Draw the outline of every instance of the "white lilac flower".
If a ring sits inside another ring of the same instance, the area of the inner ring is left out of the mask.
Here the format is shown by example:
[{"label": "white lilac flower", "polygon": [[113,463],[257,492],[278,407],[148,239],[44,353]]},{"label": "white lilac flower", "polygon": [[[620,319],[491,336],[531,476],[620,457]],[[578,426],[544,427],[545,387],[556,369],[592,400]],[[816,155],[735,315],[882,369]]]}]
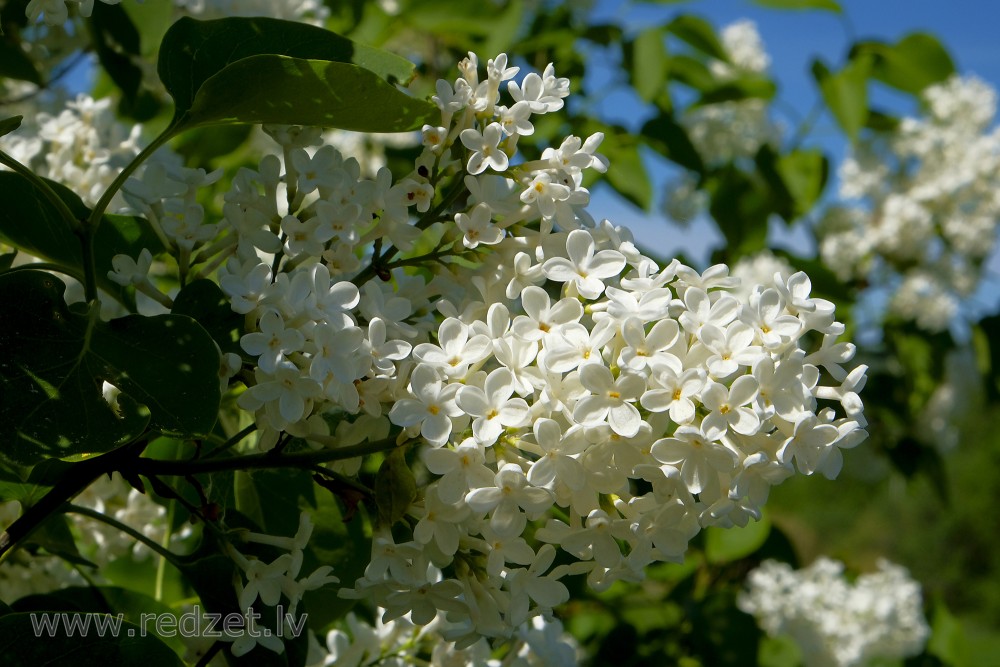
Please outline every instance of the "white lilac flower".
[{"label": "white lilac flower", "polygon": [[882,560],[876,572],[862,574],[852,584],[845,578],[843,564],[827,558],[821,558],[807,568],[793,570],[789,564],[768,560],[747,576],[747,588],[738,601],[740,608],[755,617],[762,628],[771,636],[790,636],[800,648],[806,667],[860,667],[878,660],[898,660],[919,654],[930,633],[922,608],[920,585],[911,578],[905,568]]}]

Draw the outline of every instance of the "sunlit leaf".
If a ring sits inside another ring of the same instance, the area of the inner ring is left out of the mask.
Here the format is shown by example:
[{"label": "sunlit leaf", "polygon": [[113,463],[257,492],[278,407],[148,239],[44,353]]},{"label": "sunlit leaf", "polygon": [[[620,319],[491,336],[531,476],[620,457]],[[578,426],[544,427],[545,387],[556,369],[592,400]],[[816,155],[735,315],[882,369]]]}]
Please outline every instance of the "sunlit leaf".
[{"label": "sunlit leaf", "polygon": [[[356,65],[320,60],[307,60],[275,55],[259,55],[245,58],[230,65],[204,82],[185,115],[184,128],[221,123],[263,123],[300,124],[369,132],[396,132],[414,130],[431,121],[439,111],[432,103],[408,96],[372,72]],[[256,85],[247,86],[249,79]]]},{"label": "sunlit leaf", "polygon": [[[263,122],[308,123],[318,120],[342,127],[317,111],[332,94],[334,106],[349,108],[364,106],[363,100],[349,100],[349,96],[365,97],[367,90],[357,87],[378,78],[391,90],[396,83],[406,83],[412,78],[414,67],[409,61],[384,51],[356,43],[329,31],[305,24],[259,17],[249,18],[236,17],[203,22],[185,16],[170,27],[161,43],[158,71],[161,80],[175,102],[175,127],[185,127],[212,122]],[[224,110],[213,110],[210,105],[224,102],[224,95],[238,93],[237,83],[244,89],[238,98],[249,107],[242,111],[237,103]],[[270,86],[285,73],[298,78],[288,88],[277,90]],[[352,65],[369,73],[371,78],[348,72],[349,68],[329,68],[318,63]],[[417,108],[430,103],[412,99],[408,111],[418,114]],[[389,98],[380,85],[372,106]],[[394,110],[369,108],[375,116],[383,119]],[[199,96],[199,92],[213,77],[215,81],[208,96]],[[189,112],[199,103],[201,116],[189,120]],[[322,88],[311,92],[302,87],[305,83],[318,83]],[[293,111],[300,103],[305,106],[300,119]],[[238,64],[255,56],[254,67]],[[340,84],[331,78],[341,75],[349,78]],[[387,128],[383,131],[396,131],[400,128]]]},{"label": "sunlit leaf", "polygon": [[917,94],[930,85],[944,81],[955,72],[955,65],[949,53],[936,37],[927,33],[913,33],[903,37],[896,45],[873,41],[857,43],[852,49],[851,54],[868,54],[872,57],[871,76],[893,87],[908,93]]},{"label": "sunlit leaf", "polygon": [[867,121],[868,113],[867,81],[871,68],[871,57],[862,56],[851,60],[840,72],[832,73],[819,59],[813,62],[812,73],[820,88],[824,100],[837,122],[852,141],[856,140],[861,129]]}]

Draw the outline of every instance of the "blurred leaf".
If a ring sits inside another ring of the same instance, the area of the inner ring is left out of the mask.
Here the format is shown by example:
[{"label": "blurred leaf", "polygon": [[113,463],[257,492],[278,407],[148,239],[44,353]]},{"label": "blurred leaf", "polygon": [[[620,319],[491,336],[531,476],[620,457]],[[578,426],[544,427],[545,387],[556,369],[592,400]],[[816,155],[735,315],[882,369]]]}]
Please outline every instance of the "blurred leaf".
[{"label": "blurred leaf", "polygon": [[699,17],[688,14],[682,14],[666,25],[666,30],[691,46],[705,54],[724,62],[730,62],[730,56],[720,41],[711,23]]},{"label": "blurred leaf", "polygon": [[879,132],[893,133],[897,130],[901,122],[899,118],[881,111],[874,109],[869,109],[869,113],[865,125],[866,128]]},{"label": "blurred leaf", "polygon": [[385,457],[376,476],[374,489],[379,521],[381,526],[388,528],[404,517],[410,505],[416,497],[416,484],[414,476],[405,459],[405,448],[397,448],[389,452]]},{"label": "blurred leaf", "polygon": [[0,136],[3,136],[15,130],[20,126],[24,116],[17,115],[12,117],[7,118],[0,121]]},{"label": "blurred leaf", "polygon": [[811,211],[814,205],[821,196],[829,174],[829,163],[821,151],[817,149],[810,150],[796,150],[779,157],[776,168],[793,203],[793,217],[799,217]]},{"label": "blurred leaf", "polygon": [[43,82],[42,78],[34,62],[22,48],[18,42],[8,36],[0,36],[0,78],[7,78],[25,81],[41,86]]},{"label": "blurred leaf", "polygon": [[913,33],[903,37],[900,41],[893,45],[875,41],[861,42],[854,45],[851,51],[852,60],[859,54],[869,54],[872,58],[871,75],[880,81],[900,90],[914,95],[918,94],[928,86],[943,81],[955,72],[954,63],[949,53],[936,37],[927,33]]},{"label": "blurred leaf", "polygon": [[967,664],[964,648],[964,635],[960,622],[952,615],[943,602],[937,600],[933,606],[933,612],[931,620],[931,636],[927,645],[927,652],[943,660],[948,664],[958,666]]},{"label": "blurred leaf", "polygon": [[0,615],[0,639],[0,650],[6,667],[37,667],[41,665],[54,665],[71,664],[75,667],[105,667],[109,665],[142,665],[146,667],[182,667],[183,663],[177,655],[155,635],[144,633],[141,627],[129,622],[121,622],[118,632],[96,632],[97,622],[104,622],[107,629],[116,619],[110,615],[98,615],[88,619],[95,632],[66,632],[61,628],[41,640],[31,641],[25,639],[39,636],[34,627],[38,621],[35,613],[23,612]]},{"label": "blurred leaf", "polygon": [[95,3],[92,14],[86,21],[91,34],[91,41],[101,65],[123,94],[129,105],[134,105],[142,80],[142,71],[132,58],[140,56],[140,40],[138,31],[123,6]]},{"label": "blurred leaf", "polygon": [[812,73],[820,88],[824,101],[838,123],[852,141],[856,140],[861,128],[865,125],[868,116],[867,81],[871,67],[871,58],[864,56],[852,59],[839,73],[832,74],[824,63],[818,60],[813,61]]},{"label": "blurred leaf", "polygon": [[707,91],[717,86],[716,77],[704,63],[687,55],[680,54],[671,57],[669,63],[669,77],[696,90]]},{"label": "blurred leaf", "polygon": [[727,529],[709,526],[705,530],[705,556],[709,563],[720,564],[742,559],[754,553],[766,542],[771,529],[771,520],[765,512],[760,521],[750,521],[746,527],[736,527]]},{"label": "blurred leaf", "polygon": [[842,13],[842,9],[839,3],[834,0],[752,0],[753,3],[760,6],[774,9],[793,10],[821,10],[830,11],[836,13]]},{"label": "blurred leaf", "polygon": [[705,172],[705,166],[700,155],[688,136],[687,132],[674,118],[671,114],[663,113],[647,122],[642,128],[641,135],[654,150],[668,159],[686,168],[701,174]]},{"label": "blurred leaf", "polygon": [[712,589],[700,603],[691,605],[688,619],[693,626],[690,636],[694,648],[703,665],[712,665],[712,667],[742,667],[755,664],[758,651],[758,647],[762,634],[752,617],[737,608],[735,591],[728,589]]},{"label": "blurred leaf", "polygon": [[726,240],[727,245],[723,252],[722,260],[732,261],[742,255],[755,253],[765,247],[769,217],[774,209],[774,203],[765,185],[730,164],[714,173],[706,183],[705,187],[711,198],[709,210]]},{"label": "blurred leaf", "polygon": [[738,101],[748,99],[758,99],[769,100],[773,98],[777,90],[775,83],[767,76],[751,74],[745,74],[736,79],[724,81],[705,90],[702,95],[693,106],[695,107],[732,101]]},{"label": "blurred leaf", "polygon": [[802,663],[802,653],[798,646],[792,638],[785,636],[772,637],[762,636],[759,648],[757,667],[800,667]]},{"label": "blurred leaf", "polygon": [[605,175],[606,180],[622,197],[644,210],[649,210],[652,202],[652,186],[639,150],[641,144],[637,137],[620,126],[608,125],[594,121],[587,121],[580,131],[586,136],[599,131],[605,133],[605,138],[598,150],[608,158],[612,166]]},{"label": "blurred leaf", "polygon": [[67,518],[64,514],[56,514],[48,517],[30,536],[26,541],[26,544],[33,544],[43,548],[49,553],[76,565],[93,568],[97,568],[94,564],[82,557],[79,552]]},{"label": "blurred leaf", "polygon": [[666,89],[666,85],[669,61],[663,31],[659,26],[642,30],[633,41],[626,43],[627,61],[631,83],[636,92],[643,101],[650,102]]},{"label": "blurred leaf", "polygon": [[[64,300],[65,283],[48,273],[27,270],[0,275],[0,302],[6,309],[17,309],[21,316],[0,319],[0,343],[5,351],[0,361],[0,431],[5,456],[27,465],[48,457],[77,458],[111,450],[136,438],[149,424],[156,430],[187,435],[206,434],[215,422],[220,398],[218,382],[219,356],[209,336],[194,320],[180,315],[127,316],[106,323],[68,308]],[[107,382],[122,390],[115,408],[103,397],[102,382]]]},{"label": "blurred leaf", "polygon": [[990,371],[987,377],[986,387],[987,395],[992,401],[1000,400],[1000,313],[983,319],[978,324],[978,330],[983,333],[986,341],[989,358],[989,367]]},{"label": "blurred leaf", "polygon": [[[440,111],[430,101],[410,97],[369,70],[355,65],[323,60],[310,60],[267,54],[246,57],[227,66],[202,84],[178,126],[182,128],[231,123],[262,123],[295,124],[336,128],[364,132],[398,132],[414,130],[433,120]],[[256,82],[252,87],[245,84],[250,80]]]}]

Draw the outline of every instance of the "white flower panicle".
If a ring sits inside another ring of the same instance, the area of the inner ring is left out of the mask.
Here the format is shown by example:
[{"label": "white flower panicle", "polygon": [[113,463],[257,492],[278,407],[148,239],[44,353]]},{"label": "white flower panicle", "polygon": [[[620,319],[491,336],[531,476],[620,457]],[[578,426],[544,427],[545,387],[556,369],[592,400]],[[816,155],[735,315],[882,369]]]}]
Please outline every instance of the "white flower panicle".
[{"label": "white flower panicle", "polygon": [[785,563],[766,561],[748,575],[747,589],[738,600],[739,607],[756,618],[760,626],[771,636],[790,636],[800,647],[804,664],[808,667],[860,667],[878,659],[902,659],[920,653],[930,633],[923,612],[920,585],[909,576],[907,569],[884,560],[879,562],[877,572],[860,575],[852,584],[845,579],[843,563],[821,557],[809,567],[797,571]]},{"label": "white flower panicle", "polygon": [[993,250],[1000,213],[1000,131],[992,127],[997,107],[997,92],[978,78],[953,76],[946,81],[927,88],[922,95],[927,111],[922,118],[905,118],[891,135],[863,140],[841,166],[841,197],[860,201],[829,208],[818,228],[822,260],[844,280],[884,275],[897,276],[891,283],[894,290],[889,302],[890,312],[929,331],[945,330],[959,312],[962,301],[972,293],[981,281],[984,263]]},{"label": "white flower panicle", "polygon": [[[464,650],[484,637],[512,641],[526,624],[570,598],[562,576],[583,574],[594,588],[641,578],[646,565],[683,558],[688,542],[704,525],[735,526],[759,518],[770,487],[795,473],[838,475],[843,450],[857,445],[867,436],[859,397],[866,368],[844,369],[855,353],[829,302],[811,296],[806,274],[774,274],[743,292],[722,264],[700,273],[675,261],[663,267],[638,251],[628,230],[590,217],[583,172],[610,166],[598,150],[604,136],[569,137],[530,160],[519,156],[518,139],[533,132],[532,118],[562,108],[569,86],[549,65],[542,74],[519,72],[502,53],[481,67],[475,53],[459,63],[460,76],[435,87],[441,125],[423,127],[423,150],[410,173],[397,177],[385,168],[366,178],[357,161],[322,143],[318,129],[265,127],[283,149],[234,177],[215,245],[229,254],[218,279],[235,312],[245,315],[243,390],[236,403],[255,416],[261,449],[275,446],[283,432],[321,445],[386,438],[392,425],[425,444],[419,456],[431,479],[407,510],[410,531],[377,527],[366,575],[340,593],[381,606],[383,623],[406,616],[419,626],[444,618],[442,636]],[[256,591],[266,605],[275,599],[276,584],[259,584]],[[273,563],[276,582],[288,564]],[[353,475],[358,463],[336,467]]]}]

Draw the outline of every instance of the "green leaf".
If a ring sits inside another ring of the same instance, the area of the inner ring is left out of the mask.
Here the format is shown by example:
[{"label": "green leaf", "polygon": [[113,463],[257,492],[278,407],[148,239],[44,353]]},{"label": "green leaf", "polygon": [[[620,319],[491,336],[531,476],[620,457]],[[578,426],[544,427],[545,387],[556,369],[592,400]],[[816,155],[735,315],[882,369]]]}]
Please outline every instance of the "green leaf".
[{"label": "green leaf", "polygon": [[[103,323],[96,316],[96,310],[85,316],[67,307],[63,297],[65,283],[41,271],[20,271],[0,275],[0,307],[20,316],[0,319],[0,345],[5,351],[0,360],[0,440],[4,444],[3,456],[27,465],[45,458],[77,458],[114,449],[136,438],[149,425],[158,430],[192,437],[209,432],[215,421],[220,399],[218,380],[219,356],[208,334],[192,319],[181,315],[130,316]],[[103,397],[102,382],[107,382],[122,390],[115,408]]]},{"label": "green leaf", "polygon": [[[48,198],[30,181],[19,174],[3,171],[0,175],[0,192],[9,193],[0,207],[0,239],[30,254],[71,270],[76,275],[84,275],[83,257],[80,241]],[[155,255],[164,249],[147,221],[139,217],[115,215],[104,215],[94,239],[98,286],[122,301],[123,289],[106,277],[114,254],[124,254],[136,258],[144,247]],[[91,211],[75,193],[59,183],[47,181],[52,190],[62,199],[77,219],[86,219]]]},{"label": "green leaf", "polygon": [[704,173],[705,167],[702,158],[688,136],[687,131],[670,114],[662,113],[646,123],[641,130],[641,135],[653,149],[665,157],[680,165],[698,173]]},{"label": "green leaf", "polygon": [[[365,132],[398,132],[414,130],[431,121],[439,112],[435,104],[408,96],[372,72],[356,65],[322,60],[310,60],[274,55],[258,55],[245,58],[230,65],[203,83],[185,116],[182,128],[222,123],[280,123],[330,127]],[[252,79],[256,85],[246,85]]]},{"label": "green leaf", "polygon": [[706,527],[705,532],[705,555],[709,563],[720,564],[742,559],[754,553],[766,542],[771,528],[771,522],[766,512],[759,521],[750,521],[746,527],[736,527],[730,528]]},{"label": "green leaf", "polygon": [[630,59],[629,66],[629,74],[632,85],[641,99],[646,102],[651,102],[666,89],[666,85],[668,69],[668,56],[663,31],[659,26],[642,30],[632,42],[628,43]]},{"label": "green leaf", "polygon": [[777,88],[774,82],[767,76],[752,74],[745,74],[736,79],[724,81],[705,90],[694,106],[701,106],[725,102],[749,99],[759,99],[770,100],[776,95]]},{"label": "green leaf", "polygon": [[67,517],[63,514],[56,514],[48,517],[30,536],[26,541],[26,544],[32,544],[44,548],[47,552],[74,564],[92,568],[98,567],[81,556],[70,528]]},{"label": "green leaf", "polygon": [[26,81],[42,86],[43,80],[34,62],[15,40],[7,37],[0,37],[0,78],[7,78]]},{"label": "green leaf", "polygon": [[382,526],[388,528],[405,516],[407,510],[416,497],[416,483],[412,472],[407,464],[405,457],[405,448],[397,448],[389,452],[385,457],[377,473],[374,488],[379,521]]},{"label": "green leaf", "polygon": [[819,85],[824,101],[841,127],[852,141],[856,140],[861,128],[865,125],[868,116],[867,81],[871,67],[871,58],[865,55],[851,60],[847,66],[835,75],[819,60],[813,61],[812,72],[814,77]]},{"label": "green leaf", "polygon": [[927,646],[927,652],[951,665],[967,665],[964,647],[966,642],[961,624],[957,618],[953,616],[942,601],[936,601],[933,606],[933,612],[931,622],[932,633]]},{"label": "green leaf", "polygon": [[207,279],[201,279],[189,283],[176,295],[171,312],[175,314],[186,315],[197,321],[208,333],[224,353],[244,354],[239,342],[244,329],[244,317],[233,311],[229,300],[216,283]]},{"label": "green leaf", "polygon": [[871,75],[880,81],[899,90],[916,95],[930,85],[944,81],[955,72],[955,65],[948,51],[933,35],[925,33],[913,33],[904,37],[894,45],[874,41],[857,43],[851,50],[851,58],[863,53],[872,56]]},{"label": "green leaf", "polygon": [[142,71],[132,58],[140,55],[140,38],[137,30],[123,6],[95,3],[91,17],[87,21],[92,43],[101,65],[115,84],[119,87],[129,104],[133,104],[139,91],[143,76]]},{"label": "green leaf", "polygon": [[829,174],[829,162],[819,149],[811,150],[797,150],[779,157],[776,164],[776,169],[793,204],[792,217],[799,217],[809,212],[822,194]]},{"label": "green leaf", "polygon": [[698,91],[707,91],[717,87],[718,83],[715,76],[705,63],[686,55],[673,55],[669,62],[669,77]]},{"label": "green leaf", "polygon": [[696,16],[687,14],[682,14],[666,25],[666,30],[696,49],[709,56],[725,62],[729,62],[730,56],[720,41],[712,25],[706,20]]},{"label": "green leaf", "polygon": [[[317,490],[315,509],[308,509],[314,526],[313,534],[308,547],[304,553],[303,572],[310,573],[317,567],[328,565],[333,567],[333,574],[339,578],[342,586],[350,586],[363,575],[371,557],[371,537],[367,533],[360,513],[346,521],[335,497],[324,490]],[[339,597],[335,591],[335,584],[315,590],[306,592],[303,599],[309,613],[310,625],[319,632],[328,630],[330,625],[345,616],[355,604],[354,600]]]},{"label": "green leaf", "polygon": [[712,176],[706,183],[705,188],[711,198],[709,209],[727,243],[722,259],[733,261],[741,255],[754,253],[765,248],[769,215],[775,210],[773,198],[765,183],[731,165],[727,165]]},{"label": "green leaf", "polygon": [[608,183],[624,198],[644,210],[649,210],[652,202],[652,186],[640,153],[641,141],[635,135],[616,125],[607,125],[593,121],[587,121],[580,130],[585,137],[595,132],[603,132],[606,136],[599,149],[609,160],[613,166],[605,175]]},{"label": "green leaf", "polygon": [[3,136],[13,131],[19,127],[23,119],[23,116],[17,115],[0,121],[0,136]]},{"label": "green leaf", "polygon": [[71,664],[75,667],[105,667],[109,665],[142,665],[146,667],[183,667],[183,662],[171,649],[152,633],[143,633],[141,627],[129,622],[121,622],[116,633],[108,629],[101,633],[95,630],[99,621],[106,628],[112,628],[116,618],[110,615],[97,615],[88,617],[93,631],[82,633],[68,633],[60,628],[51,635],[43,634],[44,638],[32,641],[28,638],[36,637],[35,625],[39,618],[29,611],[0,616],[0,639],[0,650],[6,667],[37,667],[41,665]]},{"label": "green leaf", "polygon": [[[173,24],[164,36],[160,49],[158,72],[161,80],[175,102],[175,122],[185,116],[195,103],[197,94],[206,82],[240,60],[254,56],[277,55],[300,59],[311,59],[357,65],[372,72],[390,84],[406,83],[413,77],[414,67],[409,61],[384,51],[359,44],[336,34],[310,25],[261,17],[249,18],[236,17],[203,22],[185,16]],[[254,81],[254,88],[262,88],[261,81],[255,76],[244,81]],[[284,103],[291,104],[303,101],[285,99]]]},{"label": "green leaf", "polygon": [[753,3],[760,6],[774,9],[793,10],[822,10],[840,14],[842,11],[840,4],[834,0],[752,0]]},{"label": "green leaf", "polygon": [[[145,634],[161,637],[163,642],[176,652],[183,654],[186,646],[177,632],[170,632],[170,628],[176,631],[179,614],[166,605],[145,594],[115,586],[75,586],[62,589],[46,594],[34,594],[23,597],[11,604],[15,612],[65,612],[73,614],[109,614],[115,616],[120,614],[124,621],[146,629]],[[160,629],[168,628],[166,632],[157,632],[158,624]],[[155,620],[150,619],[155,614]]]}]

